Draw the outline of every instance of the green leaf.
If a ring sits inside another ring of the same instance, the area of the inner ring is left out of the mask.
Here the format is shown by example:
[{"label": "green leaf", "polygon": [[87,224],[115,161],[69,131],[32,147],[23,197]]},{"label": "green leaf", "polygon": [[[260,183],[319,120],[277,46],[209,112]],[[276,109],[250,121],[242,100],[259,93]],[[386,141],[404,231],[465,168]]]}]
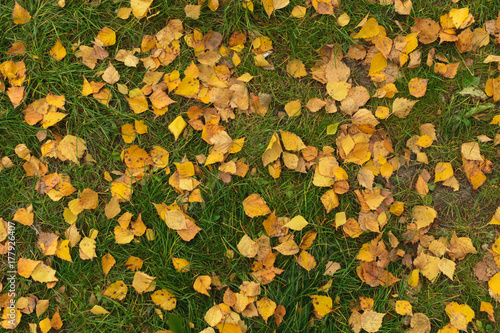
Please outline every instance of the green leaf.
[{"label": "green leaf", "polygon": [[338,127],[340,123],[333,123],[335,124],[331,124],[327,126],[327,135],[332,135],[336,134],[336,133],[338,129]]},{"label": "green leaf", "polygon": [[172,314],[169,314],[168,321],[170,331],[171,330],[176,333],[184,333],[184,326],[182,318]]}]

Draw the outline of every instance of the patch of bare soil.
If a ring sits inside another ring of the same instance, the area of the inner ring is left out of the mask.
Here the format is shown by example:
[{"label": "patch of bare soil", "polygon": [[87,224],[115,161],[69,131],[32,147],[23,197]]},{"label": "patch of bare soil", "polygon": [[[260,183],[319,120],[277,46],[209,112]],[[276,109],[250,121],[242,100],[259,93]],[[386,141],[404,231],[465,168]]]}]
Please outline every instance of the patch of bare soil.
[{"label": "patch of bare soil", "polygon": [[457,219],[463,219],[465,218],[471,222],[471,224],[482,224],[483,221],[476,219],[479,213],[475,207],[475,203],[479,194],[471,189],[473,188],[465,181],[460,181],[459,179],[460,186],[459,190],[455,191],[451,188],[438,184],[432,194],[434,202],[434,207],[438,213],[441,221],[441,226],[448,227],[453,227],[453,224],[456,223]]}]

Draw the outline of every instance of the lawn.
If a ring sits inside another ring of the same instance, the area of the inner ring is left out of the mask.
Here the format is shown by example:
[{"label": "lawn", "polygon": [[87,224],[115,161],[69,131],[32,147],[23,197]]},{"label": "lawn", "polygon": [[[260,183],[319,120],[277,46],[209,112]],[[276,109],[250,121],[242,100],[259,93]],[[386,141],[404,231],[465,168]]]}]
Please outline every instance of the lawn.
[{"label": "lawn", "polygon": [[500,3],[496,1],[304,0],[114,0],[6,1],[0,2],[0,254],[0,304],[3,328],[19,332],[402,332],[496,332],[500,297],[500,109]]}]

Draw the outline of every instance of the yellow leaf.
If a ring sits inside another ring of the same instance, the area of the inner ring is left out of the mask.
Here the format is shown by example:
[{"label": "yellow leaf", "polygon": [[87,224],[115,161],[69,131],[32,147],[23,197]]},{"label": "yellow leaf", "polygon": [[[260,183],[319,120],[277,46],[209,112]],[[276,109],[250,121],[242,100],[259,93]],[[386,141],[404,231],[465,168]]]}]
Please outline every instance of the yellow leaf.
[{"label": "yellow leaf", "polygon": [[297,5],[292,9],[291,16],[295,18],[302,18],[305,16],[307,8],[302,6]]},{"label": "yellow leaf", "polygon": [[186,5],[184,8],[184,9],[186,16],[187,17],[196,20],[199,18],[201,9],[201,5]]},{"label": "yellow leaf", "polygon": [[[435,73],[440,74],[447,78],[453,78],[456,76],[458,68],[460,63],[451,63],[449,64],[439,63],[435,62],[434,69]],[[486,84],[487,88],[488,84]]]},{"label": "yellow leaf", "polygon": [[28,11],[19,5],[16,0],[15,5],[12,14],[13,22],[16,24],[21,25],[25,24],[29,22],[31,18],[31,16]]},{"label": "yellow leaf", "polygon": [[404,209],[404,202],[396,201],[391,205],[390,210],[391,213],[397,216],[399,216],[403,213]]},{"label": "yellow leaf", "polygon": [[45,114],[41,122],[40,123],[44,129],[52,126],[56,124],[67,116],[67,114],[62,113],[58,112],[50,111],[46,114]]},{"label": "yellow leaf", "polygon": [[177,209],[173,209],[166,212],[165,211],[165,216],[164,220],[166,224],[170,229],[177,230],[187,229],[186,219],[185,215],[181,211]]},{"label": "yellow leaf", "polygon": [[412,1],[410,0],[395,0],[394,3],[396,12],[399,14],[404,15],[410,15],[412,7]]},{"label": "yellow leaf", "polygon": [[369,71],[369,75],[374,75],[384,70],[387,66],[387,61],[385,57],[382,53],[379,52],[374,55],[372,59]]},{"label": "yellow leaf", "polygon": [[120,9],[119,7],[116,17],[124,20],[128,19],[132,11],[132,8],[125,7],[121,7]]},{"label": "yellow leaf", "polygon": [[105,207],[105,214],[108,219],[111,219],[120,213],[121,210],[118,198],[116,196],[112,196],[112,197],[108,203]]},{"label": "yellow leaf", "polygon": [[350,18],[348,14],[346,13],[342,13],[337,19],[337,24],[341,26],[342,27],[346,26],[350,21]]},{"label": "yellow leaf", "polygon": [[264,166],[266,166],[280,157],[283,150],[281,146],[279,137],[277,133],[274,133],[262,157],[262,161]]},{"label": "yellow leaf", "polygon": [[80,258],[83,260],[91,260],[95,257],[97,257],[95,250],[96,244],[95,240],[88,237],[84,237],[82,241],[79,244],[79,250]]},{"label": "yellow leaf", "polygon": [[208,6],[210,10],[214,12],[218,9],[219,5],[219,0],[208,0]]},{"label": "yellow leaf", "polygon": [[148,11],[151,4],[152,4],[153,0],[131,0],[130,3],[133,15],[137,18],[139,19],[145,17]]},{"label": "yellow leaf", "polygon": [[59,40],[55,43],[55,45],[51,48],[50,52],[49,52],[52,58],[58,61],[62,60],[66,55],[67,54],[66,50]]},{"label": "yellow leaf", "polygon": [[83,96],[87,96],[93,93],[94,92],[92,87],[86,78],[84,76],[83,81],[82,94]]},{"label": "yellow leaf", "polygon": [[327,105],[327,102],[324,101],[318,98],[312,98],[307,102],[306,107],[312,112],[316,112]]},{"label": "yellow leaf", "polygon": [[173,265],[177,272],[188,272],[190,263],[186,260],[181,258],[172,258]]},{"label": "yellow leaf", "polygon": [[371,38],[376,36],[379,35],[380,31],[378,23],[376,19],[375,18],[371,18],[366,21],[366,22],[362,27],[362,29],[353,37],[356,38]]},{"label": "yellow leaf", "polygon": [[105,296],[109,297],[116,300],[123,300],[126,296],[128,289],[124,282],[121,280],[115,282],[108,286],[102,295]]},{"label": "yellow leaf", "polygon": [[30,205],[26,208],[19,208],[14,215],[13,220],[22,224],[28,226],[32,225],[34,220],[33,206],[31,205]]},{"label": "yellow leaf", "polygon": [[294,60],[289,61],[286,68],[287,71],[292,77],[297,78],[307,76],[307,72],[305,67],[301,60],[297,59],[292,59]]},{"label": "yellow leaf", "polygon": [[364,311],[369,311],[373,309],[374,302],[373,298],[367,297],[360,297],[360,309]]},{"label": "yellow leaf", "polygon": [[471,322],[475,315],[474,311],[466,304],[460,304],[456,302],[451,302],[446,306],[445,310],[450,319],[451,324],[457,329],[466,331],[468,323]]},{"label": "yellow leaf", "polygon": [[380,119],[386,119],[390,114],[390,110],[388,107],[382,106],[378,106],[375,112],[375,116]]},{"label": "yellow leaf", "polygon": [[73,262],[72,261],[69,248],[69,240],[62,240],[58,245],[58,247],[55,253],[58,258],[71,262]]},{"label": "yellow leaf", "polygon": [[220,323],[223,317],[223,315],[221,309],[218,305],[215,305],[209,309],[206,313],[204,317],[205,321],[212,327],[213,327]]},{"label": "yellow leaf", "polygon": [[293,230],[299,231],[301,230],[308,225],[308,223],[305,219],[305,218],[300,215],[297,215],[288,222],[285,226]]},{"label": "yellow leaf", "polygon": [[336,133],[338,129],[338,127],[340,123],[333,123],[335,124],[331,124],[327,126],[327,135],[332,135],[336,134]]},{"label": "yellow leaf", "polygon": [[253,76],[251,75],[247,72],[248,73],[245,73],[239,77],[238,76],[237,80],[245,82],[248,82],[253,79]]},{"label": "yellow leaf", "polygon": [[378,313],[374,311],[370,310],[364,312],[361,317],[361,328],[362,328],[368,332],[377,332],[380,328],[382,325],[383,317],[386,315],[383,313]]},{"label": "yellow leaf", "polygon": [[180,83],[175,92],[175,94],[190,98],[191,97],[195,97],[193,96],[197,95],[200,90],[200,84],[198,79],[189,76],[185,76],[183,80]]},{"label": "yellow leaf", "polygon": [[490,222],[487,224],[494,225],[500,225],[500,205],[496,210],[496,211]]},{"label": "yellow leaf", "polygon": [[340,101],[344,100],[347,96],[351,87],[351,84],[344,82],[335,81],[333,82],[328,82],[326,86],[327,91],[330,96],[335,100]]},{"label": "yellow leaf", "polygon": [[[130,107],[133,111],[133,112],[137,114],[142,113],[148,110],[148,103],[146,97],[143,95],[137,95],[135,96],[130,98],[126,97]],[[129,95],[131,94],[133,90],[131,90],[130,92],[129,90]]]},{"label": "yellow leaf", "polygon": [[181,117],[183,116],[179,116],[171,123],[170,123],[168,127],[172,134],[174,135],[175,139],[176,141],[182,132],[186,126],[187,124],[183,118]]},{"label": "yellow leaf", "polygon": [[496,296],[494,297],[499,297],[500,295],[500,272],[498,272],[488,281],[488,285],[490,289],[490,291]]},{"label": "yellow leaf", "polygon": [[197,277],[194,283],[193,288],[198,292],[205,295],[210,296],[208,292],[211,288],[210,285],[212,282],[211,276],[203,275]]},{"label": "yellow leaf", "polygon": [[54,314],[51,319],[50,324],[51,322],[51,327],[57,330],[61,329],[63,325],[63,323],[59,313],[59,309],[57,308],[56,312]]},{"label": "yellow leaf", "polygon": [[128,269],[132,271],[136,271],[142,268],[144,260],[143,262],[143,260],[139,258],[134,256],[130,256],[124,264],[124,266]]},{"label": "yellow leaf", "polygon": [[480,311],[485,312],[488,314],[488,319],[493,322],[495,322],[494,309],[491,303],[482,301],[482,303],[481,301]]},{"label": "yellow leaf", "polygon": [[96,38],[96,39],[101,41],[104,47],[105,46],[111,46],[115,44],[116,42],[116,36],[115,32],[111,29],[107,27],[103,27],[99,32]]},{"label": "yellow leaf", "polygon": [[95,315],[103,315],[111,313],[102,307],[97,305],[93,305],[95,306],[91,309],[90,310],[91,313]]},{"label": "yellow leaf", "polygon": [[469,9],[470,8],[467,7],[463,8],[459,8],[461,9],[454,8],[450,10],[449,15],[452,21],[455,28],[458,28],[462,25],[469,15]]},{"label": "yellow leaf", "polygon": [[169,152],[167,151],[163,148],[159,146],[154,146],[151,150],[150,152],[151,158],[155,167],[160,168],[164,168],[168,166],[169,156]]},{"label": "yellow leaf", "polygon": [[415,258],[413,262],[414,266],[418,268],[426,278],[427,278],[432,282],[434,282],[438,275],[440,271],[439,266],[440,259],[436,257],[426,254],[422,252]]},{"label": "yellow leaf", "polygon": [[109,253],[108,253],[102,257],[101,261],[103,272],[106,276],[108,274],[111,268],[115,265],[116,261],[114,257]]},{"label": "yellow leaf", "polygon": [[418,229],[421,229],[426,227],[432,224],[437,217],[438,215],[435,209],[431,207],[427,206],[414,206],[412,213],[414,222],[416,223]]},{"label": "yellow leaf", "polygon": [[112,85],[113,84],[117,82],[120,78],[120,76],[118,72],[114,66],[110,62],[108,66],[102,75],[102,79],[107,83]]},{"label": "yellow leaf", "polygon": [[237,245],[237,247],[240,253],[244,256],[248,258],[252,258],[256,256],[258,252],[260,246],[247,235],[245,234]]},{"label": "yellow leaf", "polygon": [[39,263],[35,268],[31,274],[31,278],[32,277],[34,281],[46,283],[56,282],[59,280],[55,277],[56,271],[49,266],[48,266],[43,263]]},{"label": "yellow leaf", "polygon": [[156,278],[148,275],[148,274],[138,271],[134,274],[134,276],[132,286],[133,286],[137,293],[141,294],[145,292],[153,291],[155,288],[156,282],[154,281]]},{"label": "yellow leaf", "polygon": [[338,197],[334,190],[330,189],[322,195],[321,200],[324,206],[328,213],[335,208],[339,206],[339,202]]},{"label": "yellow leaf", "polygon": [[262,0],[262,5],[263,3],[264,9],[265,11],[268,16],[269,17],[270,17],[274,10],[273,4],[273,0]]},{"label": "yellow leaf", "polygon": [[317,264],[315,258],[311,254],[304,250],[303,249],[297,258],[297,263],[302,267],[308,271],[316,267]]},{"label": "yellow leaf", "polygon": [[266,297],[263,297],[256,302],[257,309],[259,313],[263,318],[266,323],[267,323],[268,318],[273,315],[275,310],[276,310],[276,303],[270,299]]},{"label": "yellow leaf", "polygon": [[435,183],[439,181],[444,181],[452,177],[453,175],[453,169],[451,163],[444,162],[440,162],[436,165],[435,172]]},{"label": "yellow leaf", "polygon": [[59,143],[59,145],[57,145],[57,149],[58,157],[63,161],[69,160],[75,163],[79,164],[79,158],[83,157],[83,155],[87,148],[83,139],[70,135],[66,135]]},{"label": "yellow leaf", "polygon": [[453,276],[455,271],[456,263],[451,260],[445,258],[441,258],[440,262],[438,263],[438,267],[443,274],[444,274],[452,280],[453,280]]},{"label": "yellow leaf", "polygon": [[165,310],[170,311],[176,308],[176,299],[174,294],[165,289],[160,289],[162,290],[158,290],[151,294],[151,299],[153,300],[154,304],[160,307]]},{"label": "yellow leaf", "polygon": [[92,210],[97,208],[98,204],[98,194],[94,191],[88,188],[83,190],[81,195],[79,199],[78,200],[77,209],[85,209]]},{"label": "yellow leaf", "polygon": [[[238,325],[234,324],[224,323],[219,323],[217,326],[219,333],[243,333],[242,329]],[[204,332],[203,331],[199,333],[212,333],[212,331]],[[214,331],[213,331],[214,333],[216,332]]]},{"label": "yellow leaf", "polygon": [[421,147],[426,148],[430,147],[432,144],[433,140],[430,136],[426,135],[423,135],[419,137],[416,143],[417,145]]},{"label": "yellow leaf", "polygon": [[165,92],[159,89],[155,91],[149,96],[149,98],[154,108],[159,109],[157,110],[164,109],[171,104],[176,103],[176,101],[172,100]]},{"label": "yellow leaf", "polygon": [[336,262],[328,261],[326,265],[325,273],[323,275],[333,276],[337,270],[338,271],[341,267],[341,265],[340,264]]},{"label": "yellow leaf", "polygon": [[408,85],[409,87],[409,91],[412,96],[419,98],[424,96],[426,92],[427,87],[428,79],[414,78],[409,81]]},{"label": "yellow leaf", "polygon": [[258,194],[254,193],[247,197],[243,202],[243,207],[246,215],[252,218],[258,216],[262,216],[270,214],[271,212],[267,204],[263,198]]},{"label": "yellow leaf", "polygon": [[462,144],[461,151],[462,155],[465,159],[470,160],[483,161],[483,158],[481,157],[479,145],[477,142],[468,142],[470,143],[466,143]]},{"label": "yellow leaf", "polygon": [[310,295],[314,309],[314,314],[320,318],[322,318],[334,310],[332,310],[333,302],[331,298],[327,296],[317,295]]},{"label": "yellow leaf", "polygon": [[231,147],[228,152],[229,153],[237,153],[242,150],[245,141],[245,137],[243,137],[232,141],[232,143]]},{"label": "yellow leaf", "polygon": [[301,103],[300,99],[292,101],[291,101],[286,104],[284,108],[286,113],[291,117],[297,116],[301,114]]},{"label": "yellow leaf", "polygon": [[396,98],[393,103],[392,108],[392,113],[399,118],[406,118],[409,114],[413,107],[413,106],[419,101],[415,100],[414,101],[403,98]]},{"label": "yellow leaf", "polygon": [[346,215],[346,213],[344,212],[337,212],[335,216],[335,227],[337,228],[343,225],[347,222]]},{"label": "yellow leaf", "polygon": [[412,307],[410,303],[408,301],[402,300],[397,300],[395,305],[396,313],[403,316],[406,315],[412,316],[413,315],[412,311]]},{"label": "yellow leaf", "polygon": [[124,142],[127,143],[131,143],[135,140],[136,136],[136,132],[134,128],[133,124],[129,123],[125,123],[121,128],[122,137]]},{"label": "yellow leaf", "polygon": [[280,130],[282,131],[280,131],[283,144],[286,150],[291,151],[300,151],[306,147],[300,137],[295,134],[291,132]]},{"label": "yellow leaf", "polygon": [[49,332],[52,327],[50,321],[50,320],[48,317],[39,322],[39,326],[42,333],[46,333]]},{"label": "yellow leaf", "polygon": [[284,255],[293,255],[299,252],[300,250],[299,246],[291,239],[284,242],[273,248],[274,249],[280,253]]}]

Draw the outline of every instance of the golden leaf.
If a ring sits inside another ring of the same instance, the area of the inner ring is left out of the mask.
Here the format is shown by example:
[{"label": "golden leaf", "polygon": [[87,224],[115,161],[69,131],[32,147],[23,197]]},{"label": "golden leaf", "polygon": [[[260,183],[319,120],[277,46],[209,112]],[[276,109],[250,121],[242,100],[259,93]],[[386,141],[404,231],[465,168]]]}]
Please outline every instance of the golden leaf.
[{"label": "golden leaf", "polygon": [[53,46],[49,52],[52,58],[58,61],[62,60],[66,55],[67,54],[66,50],[59,40],[57,40],[57,41],[54,46]]},{"label": "golden leaf", "polygon": [[208,276],[207,275],[203,275],[197,277],[194,283],[193,288],[198,292],[205,295],[210,296],[208,292],[211,289],[210,284],[212,283],[212,279]]},{"label": "golden leaf", "polygon": [[263,297],[256,302],[257,309],[259,313],[263,318],[266,323],[268,318],[273,315],[275,310],[276,310],[276,303],[270,299],[266,297]]},{"label": "golden leaf", "polygon": [[261,216],[270,214],[271,212],[264,199],[258,194],[254,193],[247,197],[243,202],[243,207],[246,215],[252,218],[257,216]]},{"label": "golden leaf", "polygon": [[114,257],[109,253],[108,253],[102,257],[101,261],[103,272],[106,276],[108,274],[111,268],[115,265],[116,261]]},{"label": "golden leaf", "polygon": [[398,300],[395,305],[396,313],[403,316],[406,315],[412,316],[413,315],[412,308],[411,304],[407,301],[403,300]]},{"label": "golden leaf", "polygon": [[21,25],[25,24],[29,22],[31,18],[31,16],[28,11],[19,5],[16,0],[15,5],[12,14],[13,22],[16,24]]},{"label": "golden leaf", "polygon": [[115,282],[108,286],[104,292],[102,294],[103,296],[107,296],[113,299],[119,300],[123,300],[126,296],[128,289],[128,288],[122,280],[120,280]]},{"label": "golden leaf", "polygon": [[140,294],[147,292],[153,291],[155,288],[156,282],[154,281],[156,278],[148,275],[148,274],[138,271],[134,274],[133,282],[132,285],[136,291]]}]

